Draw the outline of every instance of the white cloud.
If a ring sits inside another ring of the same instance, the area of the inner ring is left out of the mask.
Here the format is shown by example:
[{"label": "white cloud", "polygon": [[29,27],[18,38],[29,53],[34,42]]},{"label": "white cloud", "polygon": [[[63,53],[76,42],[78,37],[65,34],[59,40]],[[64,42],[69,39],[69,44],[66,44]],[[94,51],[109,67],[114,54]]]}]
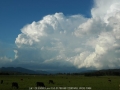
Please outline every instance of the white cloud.
[{"label": "white cloud", "polygon": [[96,18],[101,18],[101,20],[102,20],[106,23],[110,22],[108,20],[108,19],[113,16],[117,14],[115,13],[119,13],[120,11],[120,0],[94,0],[95,4],[91,11],[92,16],[93,18],[98,17]]},{"label": "white cloud", "polygon": [[0,65],[2,65],[2,66],[6,63],[12,62],[12,59],[5,56],[4,57],[0,57],[0,63],[1,61]]},{"label": "white cloud", "polygon": [[[59,37],[61,37],[65,34],[68,34],[74,31],[75,28],[80,24],[86,21],[86,18],[82,17],[84,16],[79,15],[75,15],[67,17],[66,17],[61,13],[56,13],[53,15],[48,15],[46,16],[41,20],[37,22],[32,22],[32,24],[27,25],[22,28],[21,31],[22,33],[17,36],[19,37],[17,37],[15,42],[17,45],[19,47],[23,45],[32,45],[34,43],[40,42],[46,38],[50,37],[51,36],[53,37],[51,38],[56,38],[56,37],[58,33]],[[60,32],[63,35],[59,35]]]},{"label": "white cloud", "polygon": [[3,43],[5,42],[0,41],[0,66],[3,66],[13,61],[13,59],[14,58],[10,57],[9,53],[13,52],[12,51],[11,47],[9,46],[12,46],[7,43]]},{"label": "white cloud", "polygon": [[116,68],[120,67],[119,63],[117,62],[120,62],[120,55],[119,57],[120,51],[120,26],[120,11],[119,7],[120,1],[118,0],[95,0],[95,5],[92,9],[91,11],[92,17],[90,18],[86,18],[80,15],[65,16],[63,13],[57,13],[43,17],[43,19],[37,22],[32,22],[32,23],[25,26],[21,29],[21,34],[18,35],[15,42],[18,48],[15,51],[15,59],[21,62],[27,62],[25,63],[33,62],[38,65],[44,64],[46,68],[47,65],[52,66],[57,66],[61,67],[66,66],[74,66],[78,68],[93,68],[97,69],[108,68]]},{"label": "white cloud", "polygon": [[[79,37],[80,36],[81,37],[85,36],[85,37],[91,35],[91,34],[94,35],[95,38],[97,34],[98,35],[101,33],[101,29],[104,29],[102,31],[104,31],[105,27],[105,23],[99,18],[91,18],[89,19],[85,22],[79,25],[77,29],[75,31],[75,35]],[[91,37],[92,36],[90,36],[90,37]]]},{"label": "white cloud", "polygon": [[[32,60],[33,61],[40,64],[41,63],[43,63],[44,64],[49,62],[49,64],[57,62],[59,62],[59,65],[66,65],[69,63],[70,66],[71,62],[69,62],[68,63],[67,58],[74,56],[76,53],[73,52],[74,49],[79,48],[80,42],[77,41],[80,39],[73,35],[72,34],[74,31],[78,26],[80,24],[84,22],[86,22],[87,19],[80,15],[67,16],[67,17],[65,16],[61,13],[56,13],[52,15],[48,15],[44,17],[43,18],[43,19],[37,22],[34,22],[31,24],[24,26],[21,30],[22,33],[18,35],[15,42],[18,48],[14,51],[15,53],[15,59],[20,61],[23,62],[28,62]],[[78,50],[77,51],[78,53]]]}]

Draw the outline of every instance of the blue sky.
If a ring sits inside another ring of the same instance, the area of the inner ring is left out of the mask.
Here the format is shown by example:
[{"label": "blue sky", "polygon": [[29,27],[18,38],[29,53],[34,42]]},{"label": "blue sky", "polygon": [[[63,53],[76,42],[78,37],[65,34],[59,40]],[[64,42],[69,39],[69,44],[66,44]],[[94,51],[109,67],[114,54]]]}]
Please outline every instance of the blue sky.
[{"label": "blue sky", "polygon": [[118,63],[120,60],[119,53],[120,55],[119,44],[120,44],[119,40],[119,36],[120,32],[119,30],[120,2],[119,0],[80,0],[16,0],[0,0],[0,58],[0,67],[7,66],[12,66],[16,67],[19,66],[28,68],[33,69],[42,69],[46,70],[50,69],[72,69],[76,68],[79,69],[83,68],[96,69],[115,68],[119,68],[120,66]]},{"label": "blue sky", "polygon": [[4,42],[14,43],[15,39],[20,32],[20,29],[25,25],[30,23],[34,21],[38,21],[44,17],[44,16],[49,14],[53,14],[57,12],[62,12],[66,15],[82,14],[83,15],[87,17],[90,17],[91,15],[90,11],[93,4],[93,1],[91,0],[75,0],[77,1],[69,0],[65,0],[67,1],[61,0],[29,0],[24,0],[26,1],[21,0],[15,1],[17,0],[1,0],[0,3],[0,25],[1,23],[0,31],[1,29],[2,33],[0,33],[0,40]]}]

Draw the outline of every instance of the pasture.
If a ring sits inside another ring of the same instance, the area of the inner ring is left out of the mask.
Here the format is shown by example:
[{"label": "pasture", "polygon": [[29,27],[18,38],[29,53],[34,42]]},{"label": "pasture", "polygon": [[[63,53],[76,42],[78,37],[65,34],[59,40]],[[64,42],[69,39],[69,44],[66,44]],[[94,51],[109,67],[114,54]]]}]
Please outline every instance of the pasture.
[{"label": "pasture", "polygon": [[[47,88],[45,89],[48,90],[119,90],[120,86],[119,88],[120,82],[120,77],[118,76],[104,76],[94,77],[96,76],[92,77],[88,77],[77,75],[1,75],[0,78],[0,80],[3,80],[3,82],[4,83],[0,84],[0,90],[43,90],[41,89],[35,89],[36,85],[36,82],[43,82]],[[12,88],[12,82],[17,82],[19,86],[19,89],[16,89]],[[50,83],[49,84],[49,80],[53,80],[54,84]],[[110,78],[111,82],[109,80]],[[62,87],[64,88],[59,88]]]}]

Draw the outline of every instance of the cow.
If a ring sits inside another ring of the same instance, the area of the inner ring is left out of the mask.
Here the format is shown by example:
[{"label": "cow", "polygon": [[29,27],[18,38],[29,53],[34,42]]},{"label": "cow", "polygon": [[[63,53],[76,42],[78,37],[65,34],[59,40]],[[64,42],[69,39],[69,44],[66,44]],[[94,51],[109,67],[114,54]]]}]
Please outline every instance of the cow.
[{"label": "cow", "polygon": [[111,82],[110,78],[108,81]]},{"label": "cow", "polygon": [[45,87],[45,86],[43,82],[36,82],[37,87]]},{"label": "cow", "polygon": [[13,82],[12,84],[12,88],[17,88],[18,90],[19,87],[17,82]]},{"label": "cow", "polygon": [[52,83],[50,84],[54,84],[53,80],[49,80],[49,84]]},{"label": "cow", "polygon": [[1,80],[1,84],[3,84],[3,80]]}]

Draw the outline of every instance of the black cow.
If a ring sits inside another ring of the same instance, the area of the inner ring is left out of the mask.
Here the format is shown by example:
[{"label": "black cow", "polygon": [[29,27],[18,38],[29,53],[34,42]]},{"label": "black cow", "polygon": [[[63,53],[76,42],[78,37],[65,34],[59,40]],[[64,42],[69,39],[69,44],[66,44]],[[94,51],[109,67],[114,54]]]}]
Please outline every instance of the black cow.
[{"label": "black cow", "polygon": [[1,80],[1,84],[3,84],[3,80]]},{"label": "black cow", "polygon": [[50,84],[54,84],[53,80],[49,80],[49,84],[52,83]]},{"label": "black cow", "polygon": [[43,82],[36,82],[37,87],[45,87],[45,86]]},{"label": "black cow", "polygon": [[19,87],[17,82],[13,82],[12,84],[12,88],[17,88],[18,90]]},{"label": "black cow", "polygon": [[108,81],[111,82],[110,78]]}]

